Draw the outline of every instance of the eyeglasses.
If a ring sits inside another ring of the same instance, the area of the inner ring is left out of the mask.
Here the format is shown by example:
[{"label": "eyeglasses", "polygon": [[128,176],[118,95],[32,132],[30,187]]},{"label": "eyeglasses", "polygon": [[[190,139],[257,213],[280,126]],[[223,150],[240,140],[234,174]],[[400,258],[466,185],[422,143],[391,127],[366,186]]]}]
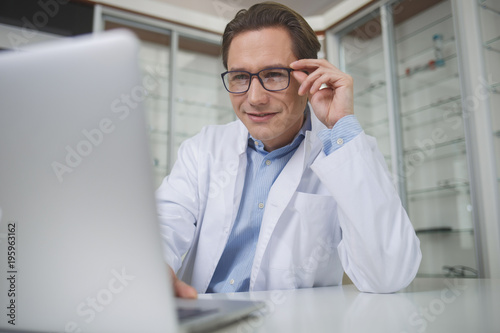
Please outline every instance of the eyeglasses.
[{"label": "eyeglasses", "polygon": [[294,71],[290,68],[267,68],[256,73],[252,73],[245,71],[227,71],[221,74],[222,79],[225,87],[228,92],[237,94],[246,92],[249,90],[252,79],[253,76],[257,76],[264,89],[272,92],[284,90],[288,88],[290,81],[290,72]]}]

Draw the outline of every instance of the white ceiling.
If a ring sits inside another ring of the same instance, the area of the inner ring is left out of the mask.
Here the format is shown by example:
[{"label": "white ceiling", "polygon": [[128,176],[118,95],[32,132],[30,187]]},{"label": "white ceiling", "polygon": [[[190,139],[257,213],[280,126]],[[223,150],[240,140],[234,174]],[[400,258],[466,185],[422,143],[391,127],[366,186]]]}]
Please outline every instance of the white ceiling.
[{"label": "white ceiling", "polygon": [[[140,0],[90,0],[103,5],[108,5],[116,8],[120,8],[177,23],[187,26],[221,34],[227,24],[234,16],[238,10],[249,7],[254,4],[261,2],[263,0]],[[324,31],[350,14],[376,0],[276,0],[297,11],[303,16],[315,31]]]},{"label": "white ceiling", "polygon": [[[199,12],[224,19],[231,19],[237,11],[244,8],[248,8],[252,5],[263,1],[261,0],[194,0],[155,0],[155,1],[179,7],[193,11]],[[332,8],[344,0],[280,0],[279,2],[293,9],[305,17],[320,15]]]}]

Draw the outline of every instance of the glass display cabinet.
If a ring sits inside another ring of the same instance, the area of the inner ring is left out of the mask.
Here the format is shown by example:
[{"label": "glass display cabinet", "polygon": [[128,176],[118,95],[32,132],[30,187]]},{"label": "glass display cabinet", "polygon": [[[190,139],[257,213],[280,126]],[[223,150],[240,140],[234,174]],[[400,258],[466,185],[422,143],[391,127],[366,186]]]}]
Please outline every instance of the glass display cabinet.
[{"label": "glass display cabinet", "polygon": [[[472,277],[484,276],[490,271],[485,268],[494,256],[486,257],[486,250],[481,246],[484,237],[483,218],[476,212],[483,209],[478,203],[478,193],[484,190],[474,173],[479,173],[472,163],[471,125],[463,106],[469,95],[463,85],[464,75],[461,71],[467,58],[460,51],[456,32],[457,18],[451,1],[435,0],[417,1],[405,0],[373,5],[336,26],[327,32],[327,42],[334,45],[335,54],[329,57],[334,62],[337,57],[339,68],[353,76],[355,113],[366,133],[375,137],[392,173],[395,184],[420,240],[423,257],[418,276],[449,276]],[[477,4],[480,12],[485,53],[484,62],[490,75],[488,86],[492,108],[492,129],[496,150],[496,159],[500,162],[500,125],[498,87],[500,68],[500,3],[492,0],[479,0]],[[490,214],[489,218],[493,225],[499,221]],[[495,196],[498,205],[498,191]],[[498,184],[498,176],[493,181]]]},{"label": "glass display cabinet", "polygon": [[97,5],[95,12],[95,31],[109,30],[119,28],[125,28],[135,33],[140,38],[140,64],[144,78],[151,82],[145,102],[148,119],[156,186],[159,186],[164,177],[169,173],[177,157],[178,148],[184,140],[196,134],[205,125],[226,123],[235,119],[228,95],[223,86],[219,75],[224,71],[220,58],[220,36],[214,34],[179,26],[162,21]]}]

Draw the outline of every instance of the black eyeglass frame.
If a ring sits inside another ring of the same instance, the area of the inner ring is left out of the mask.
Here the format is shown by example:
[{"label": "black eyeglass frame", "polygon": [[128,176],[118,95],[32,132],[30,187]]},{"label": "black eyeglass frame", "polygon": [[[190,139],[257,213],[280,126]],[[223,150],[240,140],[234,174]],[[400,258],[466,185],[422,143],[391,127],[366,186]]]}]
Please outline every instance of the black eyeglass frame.
[{"label": "black eyeglass frame", "polygon": [[[223,84],[225,88],[229,93],[236,94],[242,94],[247,92],[250,88],[252,81],[253,76],[257,77],[261,85],[266,91],[275,92],[284,90],[288,88],[290,83],[291,78],[290,73],[295,70],[291,68],[278,67],[274,67],[272,68],[267,68],[263,69],[256,73],[252,73],[247,71],[240,70],[232,71],[227,71],[223,73],[221,73],[221,77]],[[277,89],[275,90],[266,88],[263,82],[261,77],[259,75],[261,72],[271,70],[275,70],[277,69],[284,70],[288,72],[288,81],[286,87],[285,87],[281,89]],[[237,72],[241,72],[246,73],[250,75],[249,82],[247,89],[244,91],[238,92],[234,92],[230,91],[228,87],[226,85],[224,78],[227,74],[231,73],[235,73]]]}]

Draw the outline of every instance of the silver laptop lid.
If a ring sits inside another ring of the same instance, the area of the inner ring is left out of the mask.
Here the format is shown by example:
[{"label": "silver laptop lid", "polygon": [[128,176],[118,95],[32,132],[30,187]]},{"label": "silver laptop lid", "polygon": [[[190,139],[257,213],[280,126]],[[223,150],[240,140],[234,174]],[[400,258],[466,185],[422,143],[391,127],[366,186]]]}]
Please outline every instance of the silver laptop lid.
[{"label": "silver laptop lid", "polygon": [[140,101],[144,98],[145,89],[140,80],[137,65],[138,42],[130,33],[114,32],[95,37],[83,37],[36,48],[29,52],[0,54],[0,309],[0,330],[24,329],[58,332],[176,332],[176,323],[166,267],[163,260],[153,197],[154,193],[146,127]]}]

